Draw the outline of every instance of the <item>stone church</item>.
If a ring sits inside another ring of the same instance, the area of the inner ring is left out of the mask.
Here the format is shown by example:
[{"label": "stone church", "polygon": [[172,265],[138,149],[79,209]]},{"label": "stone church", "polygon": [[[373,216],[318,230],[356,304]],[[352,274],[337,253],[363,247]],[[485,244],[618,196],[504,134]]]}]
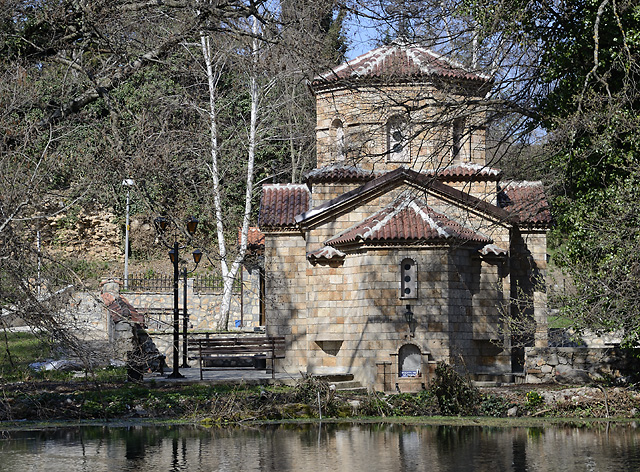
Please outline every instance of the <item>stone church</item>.
[{"label": "stone church", "polygon": [[350,375],[371,389],[408,391],[423,388],[431,379],[436,362],[443,361],[465,370],[476,380],[509,380],[522,368],[523,352],[500,324],[504,315],[521,316],[534,323],[536,333],[526,342],[544,347],[546,340],[546,298],[543,285],[546,266],[546,235],[551,219],[541,182],[503,181],[501,170],[490,167],[485,151],[486,113],[481,104],[493,86],[491,79],[466,69],[422,46],[396,43],[372,50],[312,80],[310,87],[316,99],[317,168],[308,173],[304,184],[268,184],[263,187],[259,224],[265,236],[265,314],[268,335],[285,335],[288,349],[276,370],[321,375]]}]

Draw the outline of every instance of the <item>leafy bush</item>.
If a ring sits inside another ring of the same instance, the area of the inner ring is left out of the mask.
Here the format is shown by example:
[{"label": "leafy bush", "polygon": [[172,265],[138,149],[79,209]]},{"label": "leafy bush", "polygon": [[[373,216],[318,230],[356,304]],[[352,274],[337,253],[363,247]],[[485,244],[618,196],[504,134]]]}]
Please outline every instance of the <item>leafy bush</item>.
[{"label": "leafy bush", "polygon": [[484,416],[498,417],[502,417],[506,416],[507,411],[511,405],[504,399],[496,396],[490,395],[485,395],[482,397],[482,401],[480,405],[480,414]]},{"label": "leafy bush", "polygon": [[471,385],[469,381],[460,375],[450,366],[443,362],[439,362],[436,367],[435,372],[435,376],[430,389],[437,400],[441,415],[472,415],[477,413],[477,409],[481,399],[481,395],[478,389]]}]

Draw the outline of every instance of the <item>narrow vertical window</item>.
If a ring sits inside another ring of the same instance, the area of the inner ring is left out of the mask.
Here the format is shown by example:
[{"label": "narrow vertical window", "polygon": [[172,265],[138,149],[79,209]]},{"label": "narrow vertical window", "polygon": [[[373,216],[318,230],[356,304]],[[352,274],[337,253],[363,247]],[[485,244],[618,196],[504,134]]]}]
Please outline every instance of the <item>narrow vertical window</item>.
[{"label": "narrow vertical window", "polygon": [[337,161],[341,161],[345,160],[346,154],[346,141],[343,123],[341,120],[337,119],[332,122],[331,128],[332,130],[331,136],[332,140],[332,145],[335,158]]},{"label": "narrow vertical window", "polygon": [[410,258],[406,258],[401,262],[400,273],[401,277],[400,288],[400,299],[413,299],[418,298],[417,281],[417,269],[416,262]]},{"label": "narrow vertical window", "polygon": [[409,130],[409,126],[407,120],[400,116],[396,115],[391,117],[388,121],[386,130],[387,136],[387,144],[388,160],[392,162],[410,162],[410,156],[409,139],[410,135]]},{"label": "narrow vertical window", "polygon": [[464,118],[458,118],[454,120],[452,128],[452,158],[458,160],[462,157],[461,154],[463,144],[464,128]]}]

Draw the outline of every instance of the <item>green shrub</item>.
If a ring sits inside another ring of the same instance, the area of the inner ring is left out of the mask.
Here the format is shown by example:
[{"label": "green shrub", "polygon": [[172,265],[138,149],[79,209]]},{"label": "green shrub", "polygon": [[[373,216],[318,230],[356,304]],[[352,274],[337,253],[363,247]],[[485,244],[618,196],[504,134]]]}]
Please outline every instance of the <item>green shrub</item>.
[{"label": "green shrub", "polygon": [[450,366],[443,362],[439,362],[436,367],[435,372],[435,377],[431,385],[430,389],[437,400],[441,415],[472,415],[477,413],[478,406],[481,400],[481,393],[469,381],[460,375]]},{"label": "green shrub", "polygon": [[504,399],[496,396],[490,395],[484,395],[480,404],[480,414],[484,416],[498,417],[502,417],[506,416],[507,411],[511,405]]}]

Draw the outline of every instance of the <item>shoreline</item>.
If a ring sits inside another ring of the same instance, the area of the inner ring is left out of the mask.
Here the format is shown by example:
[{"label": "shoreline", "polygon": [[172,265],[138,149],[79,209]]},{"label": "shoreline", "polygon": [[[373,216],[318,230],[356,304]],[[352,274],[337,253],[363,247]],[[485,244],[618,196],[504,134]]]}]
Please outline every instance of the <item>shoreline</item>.
[{"label": "shoreline", "polygon": [[486,417],[482,416],[462,417],[436,416],[432,417],[364,417],[342,418],[267,420],[247,421],[222,425],[209,425],[205,420],[157,419],[140,418],[109,421],[91,420],[27,421],[0,421],[0,431],[4,432],[19,431],[44,431],[52,429],[95,427],[120,428],[137,427],[186,427],[190,426],[205,429],[216,429],[250,427],[262,427],[287,425],[360,424],[394,424],[424,426],[452,426],[475,427],[503,428],[533,428],[553,426],[580,428],[594,428],[602,426],[623,426],[640,427],[640,419],[619,417],[611,418],[520,417],[508,418]]}]

